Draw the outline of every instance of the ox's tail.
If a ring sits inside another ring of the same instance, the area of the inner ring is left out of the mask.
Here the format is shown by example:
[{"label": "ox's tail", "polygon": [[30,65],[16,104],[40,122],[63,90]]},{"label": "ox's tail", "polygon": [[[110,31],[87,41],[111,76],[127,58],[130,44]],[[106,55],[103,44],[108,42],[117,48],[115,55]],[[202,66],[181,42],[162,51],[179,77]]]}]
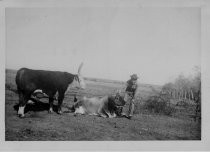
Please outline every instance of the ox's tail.
[{"label": "ox's tail", "polygon": [[22,87],[22,82],[23,84],[22,79],[23,75],[25,71],[25,68],[22,68],[18,70],[16,76],[15,80],[16,82],[17,88],[17,92],[19,92],[20,91]]}]

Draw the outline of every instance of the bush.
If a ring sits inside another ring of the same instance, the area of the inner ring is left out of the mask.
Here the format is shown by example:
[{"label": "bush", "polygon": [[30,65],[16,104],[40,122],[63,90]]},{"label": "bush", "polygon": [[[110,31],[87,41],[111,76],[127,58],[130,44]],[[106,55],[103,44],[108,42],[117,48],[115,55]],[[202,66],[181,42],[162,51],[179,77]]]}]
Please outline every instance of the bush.
[{"label": "bush", "polygon": [[144,108],[148,110],[149,112],[161,114],[168,115],[172,115],[173,112],[175,112],[175,108],[170,106],[169,107],[168,101],[163,99],[163,98],[156,96],[152,96],[154,97],[151,97],[147,100],[146,100],[144,104]]},{"label": "bush", "polygon": [[147,113],[146,109],[143,107],[143,103],[139,101],[140,102],[135,102],[134,114]]}]

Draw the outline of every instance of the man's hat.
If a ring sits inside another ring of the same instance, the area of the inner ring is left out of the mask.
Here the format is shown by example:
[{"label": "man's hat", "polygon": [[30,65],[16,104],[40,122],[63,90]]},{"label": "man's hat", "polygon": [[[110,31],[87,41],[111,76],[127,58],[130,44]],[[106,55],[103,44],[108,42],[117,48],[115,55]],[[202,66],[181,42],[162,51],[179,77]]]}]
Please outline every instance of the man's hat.
[{"label": "man's hat", "polygon": [[131,74],[131,79],[137,80],[138,78],[137,74],[133,74],[132,76]]}]

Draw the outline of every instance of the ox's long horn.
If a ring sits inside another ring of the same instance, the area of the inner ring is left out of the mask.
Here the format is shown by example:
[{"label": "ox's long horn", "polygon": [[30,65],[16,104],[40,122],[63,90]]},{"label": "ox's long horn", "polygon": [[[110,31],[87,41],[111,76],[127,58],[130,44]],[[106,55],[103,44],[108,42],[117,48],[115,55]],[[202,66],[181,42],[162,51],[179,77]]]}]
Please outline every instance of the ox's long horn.
[{"label": "ox's long horn", "polygon": [[78,73],[80,76],[81,72],[81,69],[83,65],[83,62],[82,62],[79,67],[78,69]]}]

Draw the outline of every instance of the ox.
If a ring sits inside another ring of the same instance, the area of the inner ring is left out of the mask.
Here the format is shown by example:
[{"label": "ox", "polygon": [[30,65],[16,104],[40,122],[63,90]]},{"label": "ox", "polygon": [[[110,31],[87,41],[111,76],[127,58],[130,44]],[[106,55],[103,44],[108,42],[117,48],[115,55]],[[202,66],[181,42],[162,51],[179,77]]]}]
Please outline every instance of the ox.
[{"label": "ox", "polygon": [[114,96],[105,96],[100,98],[98,97],[94,97],[90,98],[84,97],[80,100],[75,99],[76,101],[74,104],[72,109],[74,110],[75,115],[78,114],[84,114],[95,115],[107,118],[112,118],[120,115],[121,111],[120,111],[125,104],[125,102],[123,98],[118,93]]},{"label": "ox", "polygon": [[18,114],[20,117],[24,117],[24,109],[26,104],[35,90],[41,90],[46,94],[48,95],[49,99],[49,112],[50,114],[53,110],[53,103],[56,92],[58,92],[58,114],[62,114],[62,110],[61,108],[64,97],[64,95],[70,84],[74,84],[75,87],[84,89],[85,87],[85,83],[83,78],[81,74],[81,70],[83,63],[79,66],[78,73],[79,74],[73,74],[66,72],[55,71],[35,70],[30,69],[26,68],[21,68],[21,69],[17,71],[16,80],[17,88],[19,96],[19,105]]}]

